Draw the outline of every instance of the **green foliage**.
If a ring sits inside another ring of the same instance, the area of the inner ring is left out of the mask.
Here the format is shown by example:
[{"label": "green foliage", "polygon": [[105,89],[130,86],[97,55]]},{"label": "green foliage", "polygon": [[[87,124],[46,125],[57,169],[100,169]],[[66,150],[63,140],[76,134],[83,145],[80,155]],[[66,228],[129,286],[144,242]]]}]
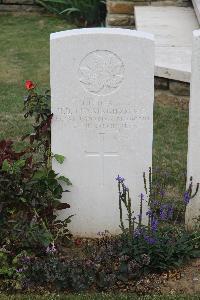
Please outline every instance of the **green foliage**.
[{"label": "green foliage", "polygon": [[15,270],[12,266],[11,268],[9,262],[8,254],[5,253],[0,251],[0,279],[5,278],[11,278],[13,275]]},{"label": "green foliage", "polygon": [[[13,142],[4,140],[0,141],[0,228],[1,238],[0,245],[6,245],[6,249],[15,253],[25,249],[31,249],[34,253],[44,251],[46,247],[56,239],[58,241],[61,232],[56,219],[55,212],[63,209],[70,208],[69,204],[60,202],[63,192],[67,192],[61,184],[70,185],[71,183],[69,179],[59,175],[54,172],[51,167],[51,132],[50,128],[52,116],[49,106],[50,102],[50,96],[48,92],[41,95],[37,93],[34,84],[29,81],[28,83],[33,85],[24,101],[25,118],[30,117],[35,120],[32,127],[33,131],[25,137],[29,142],[28,146],[20,152],[15,151]],[[70,235],[67,227],[70,220],[70,216],[63,224],[64,228],[63,231],[62,242],[65,235],[67,241]],[[61,164],[64,160],[64,156],[56,155]]]},{"label": "green foliage", "polygon": [[65,158],[65,157],[61,155],[56,154],[52,157],[54,157],[58,163],[62,164],[64,162]]},{"label": "green foliage", "polygon": [[7,172],[11,174],[15,174],[19,173],[21,169],[25,166],[26,162],[26,160],[22,159],[20,159],[12,163],[9,163],[7,159],[6,158],[3,162],[2,167],[2,171],[3,171]]},{"label": "green foliage", "polygon": [[[198,230],[189,233],[185,228],[185,224],[178,223],[180,212],[180,210],[175,210],[173,204],[165,202],[165,190],[166,184],[162,176],[160,180],[152,180],[152,173],[150,168],[147,185],[146,174],[143,175],[144,181],[144,189],[147,195],[141,194],[139,215],[135,218],[134,213],[131,209],[132,205],[128,187],[124,183],[125,179],[119,175],[116,179],[118,183],[120,216],[121,226],[123,233],[123,253],[127,258],[125,265],[128,265],[130,259],[140,263],[141,261],[141,257],[147,257],[148,263],[145,268],[139,268],[139,272],[166,271],[170,269],[179,267],[186,261],[192,258],[200,256],[200,231]],[[182,211],[184,217],[186,207],[189,203],[199,191],[199,184],[197,184],[195,193],[192,192],[193,188],[192,177],[190,183],[188,190],[184,194],[182,201]],[[128,230],[124,225],[124,219],[123,215],[124,209],[127,214],[128,224]],[[144,225],[142,221],[145,214],[148,220],[148,224]],[[144,211],[144,206],[148,207],[148,211]]]},{"label": "green foliage", "polygon": [[75,22],[78,26],[83,26],[83,27],[99,25],[103,24],[105,17],[106,9],[105,5],[105,1],[101,0],[37,0],[36,2],[40,4],[48,10],[57,14],[63,16],[71,21]]},{"label": "green foliage", "polygon": [[134,238],[131,243],[129,239],[126,236],[125,249],[124,254],[128,256],[130,260],[131,258],[139,262],[141,257],[144,255],[148,258],[149,262],[147,266],[146,265],[142,272],[152,272],[165,271],[182,266],[185,262],[190,260],[191,258],[200,257],[200,232],[197,231],[192,233],[187,232],[184,228],[179,226],[177,227],[168,224],[159,228],[152,236],[151,234],[151,239],[146,237],[148,233],[144,230],[141,234],[135,234]]},{"label": "green foliage", "polygon": [[[34,261],[26,273],[26,278],[30,276],[32,282],[39,284],[42,282],[50,283],[60,290],[64,290],[69,289],[75,291],[83,291],[90,288],[90,286],[94,283],[95,279],[95,271],[91,266],[84,264],[84,262],[78,259],[70,260],[63,262],[58,258],[54,257],[50,257],[49,259],[45,259],[45,261],[37,260]],[[43,272],[41,272],[41,267],[43,268]]]},{"label": "green foliage", "polygon": [[189,233],[183,228],[167,225],[159,228],[154,237],[156,242],[151,243],[145,237],[145,232],[139,235],[135,232],[132,239],[130,239],[129,233],[114,237],[107,233],[100,233],[100,238],[92,241],[88,241],[81,247],[84,254],[83,258],[79,256],[75,258],[71,257],[61,257],[55,253],[42,258],[36,257],[32,258],[27,266],[23,271],[24,275],[21,283],[24,287],[28,281],[32,287],[40,285],[44,286],[47,284],[54,290],[63,290],[79,292],[91,289],[106,291],[119,285],[125,287],[131,281],[140,279],[142,276],[152,272],[157,272],[168,271],[174,268],[179,268],[186,260],[200,256],[200,236],[199,232]]}]

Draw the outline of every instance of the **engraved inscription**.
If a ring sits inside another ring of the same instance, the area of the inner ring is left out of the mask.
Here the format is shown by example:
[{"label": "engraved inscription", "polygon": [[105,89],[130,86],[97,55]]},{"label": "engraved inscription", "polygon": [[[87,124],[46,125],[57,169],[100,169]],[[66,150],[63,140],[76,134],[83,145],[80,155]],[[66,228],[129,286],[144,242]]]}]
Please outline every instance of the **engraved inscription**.
[{"label": "engraved inscription", "polygon": [[79,106],[75,105],[68,106],[64,107],[57,107],[56,111],[54,111],[54,119],[59,120],[57,121],[67,122],[67,126],[71,128],[97,129],[130,129],[136,126],[141,122],[148,121],[151,119],[145,110],[140,107],[133,106],[130,104],[126,104],[120,103],[116,106],[109,103],[106,104],[104,101],[100,100],[95,103],[89,100],[83,100]]},{"label": "engraved inscription", "polygon": [[80,81],[86,90],[94,94],[99,95],[106,95],[110,94],[118,88],[122,82],[124,78],[124,65],[121,59],[114,53],[110,51],[104,50],[97,50],[90,53],[85,57],[83,59],[80,64],[79,71]]}]

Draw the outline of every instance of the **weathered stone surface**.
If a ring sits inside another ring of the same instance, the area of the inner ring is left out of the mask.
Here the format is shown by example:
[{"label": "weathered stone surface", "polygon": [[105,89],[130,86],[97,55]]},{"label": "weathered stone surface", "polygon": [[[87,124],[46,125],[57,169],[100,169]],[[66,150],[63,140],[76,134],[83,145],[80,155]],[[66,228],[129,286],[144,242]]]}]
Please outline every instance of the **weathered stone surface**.
[{"label": "weathered stone surface", "polygon": [[[155,1],[147,0],[107,0],[107,8],[108,12],[107,21],[107,25],[110,26],[121,27],[130,26],[130,22],[134,27],[134,23],[133,20],[130,20],[129,16],[134,14],[134,7],[137,6],[150,6],[148,5],[155,6],[179,6],[185,7],[192,6],[192,4],[190,0],[153,0]],[[117,16],[120,15],[120,14],[124,15],[123,20]],[[192,0],[196,2],[200,1],[200,0]],[[114,17],[115,13],[117,15],[116,18]]]},{"label": "weathered stone surface", "polygon": [[115,14],[133,14],[134,12],[134,5],[132,1],[122,1],[116,2],[112,1],[108,1],[107,3],[107,7],[108,13]]},{"label": "weathered stone surface", "polygon": [[134,16],[118,14],[109,14],[107,17],[107,24],[110,26],[118,26],[122,27],[127,26],[134,26]]},{"label": "weathered stone surface", "polygon": [[140,0],[134,3],[134,9],[135,7],[136,6],[147,6],[151,5],[151,2],[149,1],[140,1]]},{"label": "weathered stone surface", "polygon": [[4,4],[32,4],[33,5],[34,4],[34,0],[2,0]]},{"label": "weathered stone surface", "polygon": [[[72,206],[60,217],[67,217],[67,214],[74,214],[73,221],[70,228],[75,235],[92,237],[96,236],[97,232],[107,230],[112,234],[119,233],[119,217],[117,184],[115,177],[119,174],[126,178],[126,183],[130,189],[130,194],[133,200],[133,207],[136,217],[139,212],[140,194],[144,192],[143,177],[143,172],[147,172],[152,162],[153,118],[154,83],[154,41],[152,35],[131,30],[99,28],[101,29],[88,29],[74,30],[51,34],[51,75],[52,109],[54,116],[52,126],[52,152],[64,155],[66,159],[63,165],[53,162],[54,169],[61,174],[71,179],[73,185],[70,193],[64,195],[63,200],[68,202]],[[147,207],[143,207],[144,216],[145,214]],[[126,212],[123,216],[126,220]]]},{"label": "weathered stone surface", "polygon": [[16,12],[21,10],[21,5],[11,5],[1,4],[0,7],[0,12]]},{"label": "weathered stone surface", "polygon": [[199,25],[193,9],[181,7],[152,7],[135,7],[136,28],[142,31],[149,32],[155,35],[156,45],[156,52],[155,75],[161,77],[187,82],[190,82],[191,68],[191,60],[192,38],[192,31],[199,28]]},{"label": "weathered stone surface", "polygon": [[169,88],[171,92],[175,95],[185,96],[189,96],[190,94],[190,84],[185,82],[175,81],[176,80],[171,80],[169,83]]},{"label": "weathered stone surface", "polygon": [[23,5],[11,4],[13,5],[7,4],[1,4],[0,7],[0,12],[4,13],[5,12],[28,12],[26,13],[31,12],[44,12],[44,8],[38,7],[40,6],[32,5]]},{"label": "weathered stone surface", "polygon": [[191,2],[189,1],[179,0],[181,1],[175,0],[177,1],[171,0],[162,0],[160,1],[151,1],[151,5],[154,6],[174,6],[183,7],[187,7],[191,6]]},{"label": "weathered stone surface", "polygon": [[[189,125],[188,148],[188,155],[187,174],[188,178],[187,187],[188,188],[190,181],[191,175],[193,179],[193,192],[195,192],[197,183],[200,183],[200,30],[198,30],[193,32],[193,43],[192,64],[191,87],[191,91],[189,113]],[[187,207],[186,214],[186,226],[190,229],[194,228],[196,221],[194,220],[200,216],[200,192],[198,192],[196,196],[191,200]]]}]

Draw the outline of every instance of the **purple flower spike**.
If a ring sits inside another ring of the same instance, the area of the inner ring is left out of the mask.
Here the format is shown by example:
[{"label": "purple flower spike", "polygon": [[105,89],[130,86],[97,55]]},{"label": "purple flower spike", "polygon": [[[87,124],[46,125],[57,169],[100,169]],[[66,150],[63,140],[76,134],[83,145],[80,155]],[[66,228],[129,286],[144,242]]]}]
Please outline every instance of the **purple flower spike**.
[{"label": "purple flower spike", "polygon": [[123,183],[125,179],[119,175],[116,177],[116,179],[119,183]]},{"label": "purple flower spike", "polygon": [[152,206],[154,206],[155,207],[160,205],[160,202],[156,200],[152,201]]},{"label": "purple flower spike", "polygon": [[156,243],[156,239],[152,237],[148,236],[145,236],[144,238],[146,242],[150,245],[152,245]]},{"label": "purple flower spike", "polygon": [[190,197],[189,192],[185,192],[184,195],[184,201],[185,205],[188,205],[190,201]]},{"label": "purple flower spike", "polygon": [[168,211],[168,215],[170,219],[174,216],[173,215],[174,211],[173,206],[170,206]]},{"label": "purple flower spike", "polygon": [[149,209],[146,213],[147,216],[151,217],[153,213],[151,213],[153,212]]},{"label": "purple flower spike", "polygon": [[153,232],[157,231],[158,227],[158,220],[154,217],[151,224],[151,229]]},{"label": "purple flower spike", "polygon": [[57,250],[54,244],[55,243],[51,243],[46,249],[46,253],[49,254],[54,254]]},{"label": "purple flower spike", "polygon": [[25,270],[22,268],[18,269],[16,269],[16,270],[17,273],[21,273]]},{"label": "purple flower spike", "polygon": [[137,238],[138,237],[143,236],[145,232],[145,228],[136,228],[133,234],[133,236]]},{"label": "purple flower spike", "polygon": [[172,218],[173,216],[173,206],[170,204],[163,204],[162,206],[161,204],[160,211],[160,219],[163,221],[165,221]]},{"label": "purple flower spike", "polygon": [[166,191],[162,190],[161,189],[160,194],[163,198],[165,196],[165,192]]}]

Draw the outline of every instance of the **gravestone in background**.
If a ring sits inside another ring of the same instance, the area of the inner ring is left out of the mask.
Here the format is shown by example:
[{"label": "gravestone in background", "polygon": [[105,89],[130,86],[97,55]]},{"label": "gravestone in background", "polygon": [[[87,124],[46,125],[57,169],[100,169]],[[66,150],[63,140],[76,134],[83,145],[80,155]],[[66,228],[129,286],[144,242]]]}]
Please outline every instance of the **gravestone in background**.
[{"label": "gravestone in background", "polygon": [[[190,101],[189,114],[189,125],[188,148],[188,164],[187,168],[188,184],[189,186],[189,180],[192,175],[193,179],[193,186],[194,184],[193,192],[195,192],[197,182],[200,183],[200,30],[193,31],[193,41],[192,64],[191,89]],[[195,224],[194,218],[197,218],[200,214],[200,190],[197,195],[190,202],[187,208],[186,213],[186,225],[190,230]]]},{"label": "gravestone in background", "polygon": [[74,215],[70,228],[75,235],[91,237],[96,235],[100,231],[108,230],[114,234],[119,232],[119,219],[117,183],[115,179],[118,174],[126,178],[126,183],[129,187],[136,214],[138,215],[140,195],[144,190],[143,185],[143,171],[147,172],[152,162],[153,118],[154,78],[154,41],[152,35],[131,30],[98,28],[74,30],[51,34],[51,81],[53,122],[52,127],[52,152],[63,155],[67,158],[62,166],[54,162],[53,166],[56,171],[70,178],[73,184],[71,191],[63,196],[63,201],[68,201],[72,207],[60,216],[65,218],[69,213]]}]

